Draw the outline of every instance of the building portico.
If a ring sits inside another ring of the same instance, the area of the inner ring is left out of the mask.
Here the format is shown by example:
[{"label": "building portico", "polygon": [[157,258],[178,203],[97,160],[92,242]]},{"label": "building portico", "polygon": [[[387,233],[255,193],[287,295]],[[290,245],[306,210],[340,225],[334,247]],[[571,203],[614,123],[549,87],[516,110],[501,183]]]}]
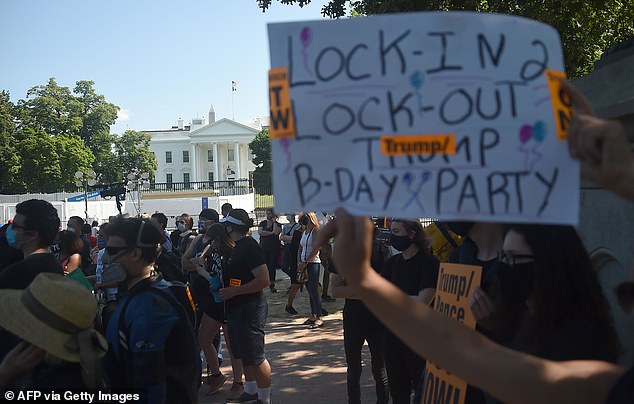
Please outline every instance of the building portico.
[{"label": "building portico", "polygon": [[155,174],[155,182],[173,183],[178,182],[188,183],[192,182],[237,180],[250,178],[250,173],[256,169],[251,161],[252,156],[248,145],[263,128],[250,126],[225,118],[215,121],[215,113],[212,105],[209,114],[209,124],[202,118],[194,118],[190,126],[185,126],[182,119],[178,119],[178,125],[166,130],[146,131],[152,138],[150,145],[150,149],[155,155],[158,164],[158,168]]}]

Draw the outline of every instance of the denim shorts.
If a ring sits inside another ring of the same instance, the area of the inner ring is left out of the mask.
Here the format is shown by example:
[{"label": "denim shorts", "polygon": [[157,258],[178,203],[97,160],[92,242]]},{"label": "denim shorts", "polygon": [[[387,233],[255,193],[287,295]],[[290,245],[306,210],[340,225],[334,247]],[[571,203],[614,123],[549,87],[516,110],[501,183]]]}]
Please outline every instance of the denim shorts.
[{"label": "denim shorts", "polygon": [[265,336],[264,329],[268,312],[268,304],[263,293],[259,293],[258,296],[238,304],[232,305],[227,314],[230,337],[234,358],[242,360],[244,366],[256,366],[263,362],[266,358],[265,353]]}]

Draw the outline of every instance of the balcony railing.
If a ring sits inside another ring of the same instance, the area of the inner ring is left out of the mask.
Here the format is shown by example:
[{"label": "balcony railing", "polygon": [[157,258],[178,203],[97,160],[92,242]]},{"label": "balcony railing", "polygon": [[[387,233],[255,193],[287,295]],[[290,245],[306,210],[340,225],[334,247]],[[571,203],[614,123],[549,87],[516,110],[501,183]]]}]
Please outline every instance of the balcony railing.
[{"label": "balcony railing", "polygon": [[206,191],[221,196],[238,195],[242,195],[254,192],[249,180],[244,179],[242,180],[211,181],[185,182],[177,182],[155,183],[151,183],[149,189],[143,190],[144,193],[177,192]]}]

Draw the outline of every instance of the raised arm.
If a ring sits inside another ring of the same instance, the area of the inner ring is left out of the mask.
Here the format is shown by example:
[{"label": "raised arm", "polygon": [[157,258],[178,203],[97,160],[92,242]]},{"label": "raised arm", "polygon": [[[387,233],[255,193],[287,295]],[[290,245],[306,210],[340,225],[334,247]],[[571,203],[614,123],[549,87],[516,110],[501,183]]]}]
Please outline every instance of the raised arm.
[{"label": "raised arm", "polygon": [[558,403],[562,402],[587,403],[604,403],[609,390],[623,373],[624,369],[609,363],[597,361],[554,362],[541,359],[505,348],[492,342],[482,335],[435,311],[422,302],[412,299],[369,267],[373,226],[367,218],[353,217],[339,208],[336,221],[328,223],[317,241],[323,243],[338,231],[334,260],[341,274],[346,278],[348,285],[356,290],[357,295],[386,326],[390,330],[418,354],[457,375],[501,400],[510,403]]}]

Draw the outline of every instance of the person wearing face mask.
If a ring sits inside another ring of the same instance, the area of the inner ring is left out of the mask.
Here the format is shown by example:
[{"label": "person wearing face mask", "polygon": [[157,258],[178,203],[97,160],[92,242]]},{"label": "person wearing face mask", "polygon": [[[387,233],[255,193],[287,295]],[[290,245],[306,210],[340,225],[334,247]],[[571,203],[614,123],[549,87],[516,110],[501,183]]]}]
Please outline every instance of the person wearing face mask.
[{"label": "person wearing face mask", "polygon": [[182,214],[179,221],[177,223],[178,230],[179,232],[177,244],[177,256],[183,256],[187,250],[191,242],[197,235],[196,231],[192,228],[194,223],[193,219],[190,215],[186,214]]},{"label": "person wearing face mask", "polygon": [[0,274],[4,268],[16,262],[20,261],[24,258],[22,253],[19,249],[11,248],[7,241],[6,232],[12,223],[8,223],[0,227]]},{"label": "person wearing face mask", "polygon": [[129,389],[139,394],[139,403],[197,403],[200,372],[200,352],[190,315],[191,303],[182,287],[155,276],[154,264],[161,251],[162,233],[148,221],[135,218],[119,218],[112,223],[106,248],[111,263],[118,262],[126,276],[122,286],[126,290],[107,326],[106,335],[110,348],[106,362],[113,389]]},{"label": "person wearing face mask", "polygon": [[[394,219],[390,226],[390,242],[393,248],[401,252],[388,259],[383,268],[381,275],[413,298],[421,301],[426,304],[430,304],[433,299],[437,282],[439,266],[439,261],[428,252],[428,241],[421,224],[417,221]],[[385,365],[387,371],[390,394],[394,404],[405,404],[411,402],[411,394],[422,375],[425,365],[425,359],[419,356],[409,348],[387,328],[384,344]]]},{"label": "person wearing face mask", "polygon": [[222,221],[229,236],[235,243],[227,264],[229,282],[218,291],[226,304],[231,343],[234,357],[241,359],[244,367],[245,381],[243,394],[236,398],[229,398],[226,403],[251,403],[260,402],[264,404],[270,404],[271,394],[271,367],[265,355],[265,333],[264,329],[268,313],[268,304],[263,290],[269,285],[269,275],[264,256],[257,242],[247,235],[254,222],[243,209],[233,209]]},{"label": "person wearing face mask", "polygon": [[504,239],[501,263],[498,269],[499,289],[497,305],[506,309],[507,317],[505,324],[510,327],[511,341],[505,345],[514,349],[548,359],[557,361],[583,359],[601,360],[614,363],[618,359],[620,345],[612,320],[608,304],[603,294],[590,258],[574,228],[567,226],[522,224],[511,226]]},{"label": "person wearing face mask", "polygon": [[[6,238],[9,247],[21,251],[25,258],[8,266],[0,273],[0,289],[26,289],[37,275],[43,272],[57,273],[63,276],[63,268],[57,259],[48,249],[55,239],[60,225],[57,211],[48,201],[32,199],[16,204],[16,213],[6,232]],[[0,360],[19,343],[20,339],[0,328]]]},{"label": "person wearing face mask", "polygon": [[[204,353],[208,365],[209,373],[208,382],[209,386],[208,395],[215,394],[223,385],[227,378],[220,371],[217,351],[212,342],[213,338],[219,333],[221,327],[223,327],[225,340],[231,354],[229,334],[229,328],[226,323],[226,316],[225,303],[220,295],[219,290],[229,283],[229,279],[226,266],[235,244],[229,237],[223,224],[216,223],[207,230],[206,236],[211,242],[210,247],[205,254],[196,260],[197,268],[199,276],[207,280],[213,297],[208,304],[208,309],[202,318],[199,330],[199,343]],[[229,393],[229,397],[236,397],[240,395],[243,389],[242,376],[243,369],[241,360],[233,357],[231,361],[233,373],[233,384]]]}]

